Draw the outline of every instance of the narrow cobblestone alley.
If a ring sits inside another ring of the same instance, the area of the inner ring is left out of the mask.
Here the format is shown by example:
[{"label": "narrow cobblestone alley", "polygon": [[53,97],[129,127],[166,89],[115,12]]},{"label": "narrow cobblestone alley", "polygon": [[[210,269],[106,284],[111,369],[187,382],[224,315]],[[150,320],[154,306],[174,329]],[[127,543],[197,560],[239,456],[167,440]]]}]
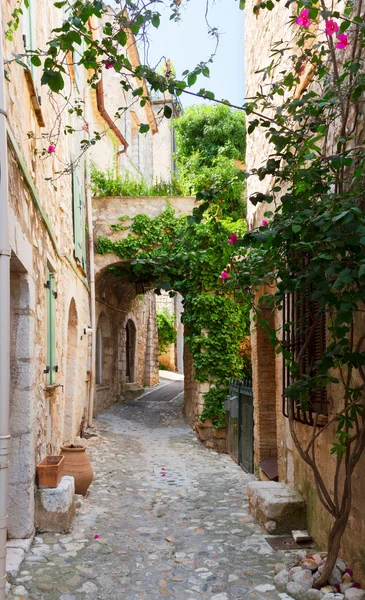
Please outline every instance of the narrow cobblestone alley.
[{"label": "narrow cobblestone alley", "polygon": [[220,600],[258,599],[271,600],[278,597],[273,585],[274,567],[284,554],[272,551],[259,526],[249,514],[246,492],[247,482],[251,479],[226,455],[219,455],[201,445],[183,419],[181,393],[170,400],[168,392],[173,383],[127,404],[115,404],[96,419],[96,425],[102,437],[102,443],[89,447],[95,475],[89,495],[75,520],[70,535],[42,534],[37,537],[12,586],[10,598],[28,598],[34,600],[81,600],[85,599],[142,600],[155,600],[167,597],[177,600],[209,599]]}]

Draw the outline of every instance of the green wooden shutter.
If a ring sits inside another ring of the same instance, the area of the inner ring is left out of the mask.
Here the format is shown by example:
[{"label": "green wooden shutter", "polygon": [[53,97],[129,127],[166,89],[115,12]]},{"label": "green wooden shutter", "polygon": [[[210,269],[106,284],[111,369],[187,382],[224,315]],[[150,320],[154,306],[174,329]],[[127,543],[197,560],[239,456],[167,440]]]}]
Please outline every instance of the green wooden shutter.
[{"label": "green wooden shutter", "polygon": [[73,213],[74,235],[74,253],[76,260],[78,260],[85,271],[86,269],[86,251],[85,228],[85,194],[83,162],[75,164],[73,171]]},{"label": "green wooden shutter", "polygon": [[46,284],[47,294],[47,362],[45,372],[47,375],[47,384],[51,385],[55,383],[56,373],[58,369],[56,357],[56,339],[55,316],[55,302],[57,295],[55,288],[55,281],[54,274],[47,268],[47,280]]}]

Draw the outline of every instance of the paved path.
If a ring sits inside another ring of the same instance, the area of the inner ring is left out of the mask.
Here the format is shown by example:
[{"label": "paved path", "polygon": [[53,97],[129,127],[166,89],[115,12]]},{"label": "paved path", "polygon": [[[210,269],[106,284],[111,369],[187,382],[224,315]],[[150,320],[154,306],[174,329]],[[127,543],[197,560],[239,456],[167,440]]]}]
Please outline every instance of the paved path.
[{"label": "paved path", "polygon": [[272,586],[274,564],[281,559],[282,554],[273,552],[265,540],[260,528],[249,514],[246,497],[246,486],[250,478],[227,455],[220,455],[203,447],[182,418],[181,394],[175,399],[167,399],[168,386],[162,388],[165,400],[150,394],[124,405],[115,404],[95,420],[103,439],[99,445],[90,448],[95,477],[88,497],[75,520],[72,532],[68,535],[44,534],[37,538],[12,587],[10,598],[22,597],[33,600],[155,600],[165,598],[176,600],[210,599],[219,600],[279,600]]}]

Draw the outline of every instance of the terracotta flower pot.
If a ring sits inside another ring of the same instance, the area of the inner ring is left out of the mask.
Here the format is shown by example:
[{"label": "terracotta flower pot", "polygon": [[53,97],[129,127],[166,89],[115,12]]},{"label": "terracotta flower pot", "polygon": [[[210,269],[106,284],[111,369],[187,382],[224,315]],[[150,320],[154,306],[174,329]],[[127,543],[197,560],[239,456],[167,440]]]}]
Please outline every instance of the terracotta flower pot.
[{"label": "terracotta flower pot", "polygon": [[61,450],[60,454],[64,456],[64,469],[63,474],[66,475],[73,476],[75,480],[75,493],[78,494],[85,495],[93,479],[93,473],[90,461],[85,446],[69,444],[61,445]]},{"label": "terracotta flower pot", "polygon": [[64,473],[63,471],[64,463],[64,456],[56,455],[47,455],[36,467],[38,478],[38,485],[42,487],[55,488],[57,487]]}]

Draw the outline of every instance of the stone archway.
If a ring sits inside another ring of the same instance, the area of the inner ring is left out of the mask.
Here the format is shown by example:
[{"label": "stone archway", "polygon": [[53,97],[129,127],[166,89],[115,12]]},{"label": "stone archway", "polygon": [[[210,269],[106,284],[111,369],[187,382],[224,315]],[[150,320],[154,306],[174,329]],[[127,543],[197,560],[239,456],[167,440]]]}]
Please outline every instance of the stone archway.
[{"label": "stone archway", "polygon": [[137,339],[136,332],[136,327],[134,322],[132,319],[128,319],[125,328],[125,340],[126,346],[125,350],[126,354],[126,382],[131,383],[135,381],[135,374],[136,352],[136,343]]},{"label": "stone archway", "polygon": [[67,338],[67,350],[66,367],[65,390],[64,420],[63,435],[63,442],[68,443],[72,442],[73,438],[74,408],[75,394],[77,371],[77,352],[78,336],[77,332],[78,320],[75,300],[72,298],[70,303],[68,315]]}]

